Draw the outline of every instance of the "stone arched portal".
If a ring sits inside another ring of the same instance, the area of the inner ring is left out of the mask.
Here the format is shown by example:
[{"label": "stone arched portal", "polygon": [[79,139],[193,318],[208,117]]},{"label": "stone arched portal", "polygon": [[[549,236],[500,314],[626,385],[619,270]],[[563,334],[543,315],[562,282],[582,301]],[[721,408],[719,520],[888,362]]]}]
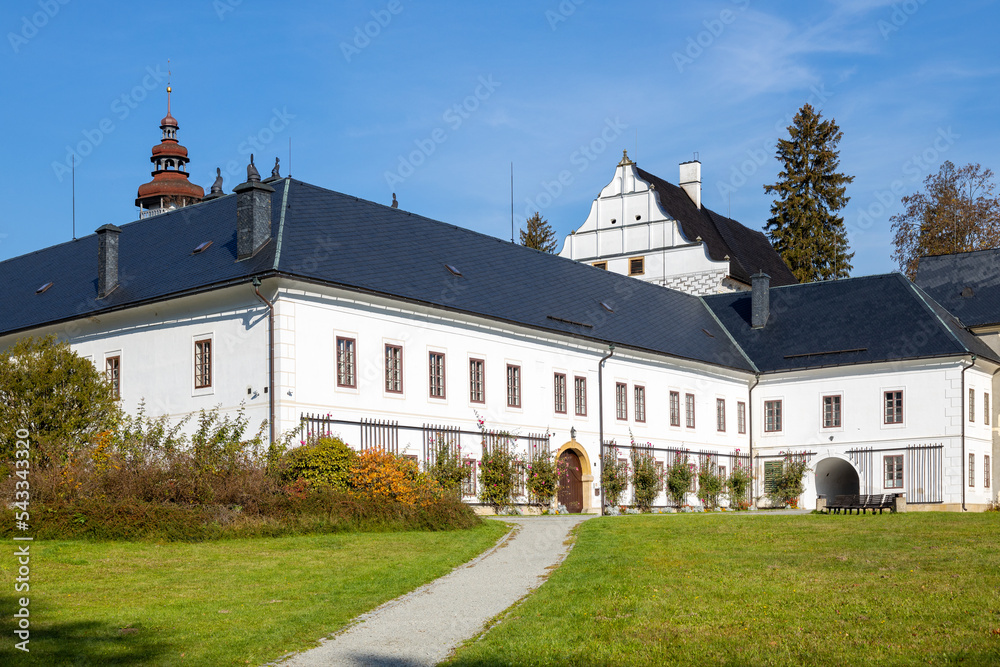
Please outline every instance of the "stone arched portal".
[{"label": "stone arched portal", "polygon": [[[593,486],[594,478],[591,461],[584,447],[574,439],[563,444],[555,454],[558,461],[566,452],[572,452],[579,460],[579,477],[566,481],[574,485],[582,497],[582,505],[579,511],[585,513],[594,513],[595,507],[593,500]],[[560,499],[563,495],[562,489],[560,490]]]},{"label": "stone arched portal", "polygon": [[815,469],[815,486],[817,494],[826,498],[827,502],[831,502],[839,495],[857,495],[860,491],[860,481],[857,471],[851,463],[843,459],[835,457],[830,457],[817,462]]}]

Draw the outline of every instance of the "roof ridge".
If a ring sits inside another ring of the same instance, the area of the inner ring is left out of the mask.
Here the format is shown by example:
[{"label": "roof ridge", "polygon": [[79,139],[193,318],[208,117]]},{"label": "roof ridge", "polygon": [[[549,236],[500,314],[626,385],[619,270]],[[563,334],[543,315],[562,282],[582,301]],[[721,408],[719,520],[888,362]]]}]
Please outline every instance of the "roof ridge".
[{"label": "roof ridge", "polygon": [[715,321],[725,333],[733,345],[740,353],[747,362],[756,373],[760,373],[760,370],[742,347],[736,340],[728,328],[724,325],[710,306],[708,305],[703,296],[699,296],[698,298],[702,305],[710,314]]},{"label": "roof ridge", "polygon": [[[952,329],[931,306],[927,300],[932,298],[923,292],[920,288],[900,274],[897,273],[898,278],[903,281],[918,298],[925,309],[944,327],[947,332],[955,341],[964,352],[974,354]],[[937,304],[943,311],[949,312],[938,304]]]}]

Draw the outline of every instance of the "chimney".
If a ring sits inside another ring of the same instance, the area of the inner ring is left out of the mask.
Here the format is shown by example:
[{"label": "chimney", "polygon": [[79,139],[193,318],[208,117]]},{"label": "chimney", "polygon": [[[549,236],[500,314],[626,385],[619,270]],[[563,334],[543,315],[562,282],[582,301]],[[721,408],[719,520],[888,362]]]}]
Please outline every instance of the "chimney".
[{"label": "chimney", "polygon": [[752,305],[751,322],[752,328],[757,329],[764,328],[769,316],[769,285],[770,277],[762,271],[761,271],[751,277],[752,285]]},{"label": "chimney", "polygon": [[691,161],[680,163],[679,182],[680,187],[687,193],[690,198],[699,209],[701,208],[701,162],[696,159]]},{"label": "chimney", "polygon": [[98,299],[104,298],[114,290],[119,284],[119,236],[122,229],[110,224],[106,224],[97,229],[99,258],[98,275]]},{"label": "chimney", "polygon": [[271,194],[275,192],[274,188],[262,182],[253,162],[253,154],[247,169],[247,181],[234,188],[234,193],[238,194],[237,203],[237,259],[241,260],[251,257],[271,239]]}]

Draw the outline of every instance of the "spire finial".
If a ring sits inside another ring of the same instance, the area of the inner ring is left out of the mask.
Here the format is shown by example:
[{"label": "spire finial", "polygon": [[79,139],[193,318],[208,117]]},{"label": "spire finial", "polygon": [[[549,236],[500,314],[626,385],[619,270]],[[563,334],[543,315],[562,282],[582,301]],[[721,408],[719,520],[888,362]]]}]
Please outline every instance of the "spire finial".
[{"label": "spire finial", "polygon": [[394,208],[398,208],[398,202],[396,197],[396,193],[392,193],[392,198],[391,207]]},{"label": "spire finial", "polygon": [[221,175],[221,168],[217,167],[217,176],[211,188],[211,194],[222,194],[223,179]]},{"label": "spire finial", "polygon": [[271,175],[272,178],[278,179],[280,178],[279,169],[279,159],[277,156],[275,159],[275,164],[272,170]]},{"label": "spire finial", "polygon": [[171,79],[170,60],[168,57],[168,83],[167,87],[168,101],[168,107],[167,116],[171,116],[171,91],[172,93]]},{"label": "spire finial", "polygon": [[618,166],[623,166],[636,164],[630,160],[627,154],[627,149],[623,151],[623,157]]}]

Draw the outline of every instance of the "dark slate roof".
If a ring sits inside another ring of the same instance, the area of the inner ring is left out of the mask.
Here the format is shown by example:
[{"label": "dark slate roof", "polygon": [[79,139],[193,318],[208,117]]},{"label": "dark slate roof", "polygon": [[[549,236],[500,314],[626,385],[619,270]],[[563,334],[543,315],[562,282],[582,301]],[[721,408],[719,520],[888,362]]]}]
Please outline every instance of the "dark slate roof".
[{"label": "dark slate roof", "polygon": [[[272,240],[250,260],[236,262],[236,195],[231,195],[124,225],[120,238],[121,286],[104,299],[97,299],[97,235],[0,262],[0,308],[4,314],[0,335],[236,282],[248,282],[253,275],[278,274],[393,297],[527,326],[744,370],[753,369],[705,305],[698,298],[392,208],[289,179],[272,183]],[[204,240],[214,244],[201,254],[191,253]],[[288,192],[284,223],[279,226],[285,187]],[[34,290],[51,280],[54,286],[39,295]],[[453,275],[446,266],[457,268],[461,276]]]},{"label": "dark slate roof", "polygon": [[721,215],[703,206],[699,209],[683,189],[637,167],[639,176],[654,186],[662,207],[679,222],[685,237],[692,242],[700,236],[705,243],[710,257],[717,261],[723,261],[728,254],[730,261],[730,276],[749,285],[751,276],[761,270],[770,276],[772,286],[797,284],[797,280],[762,232],[753,230],[732,219]]},{"label": "dark slate roof", "polygon": [[919,260],[915,282],[938,302],[952,313],[967,327],[973,327],[1000,324],[1000,248],[945,255],[923,257]]},{"label": "dark slate roof", "polygon": [[702,297],[761,372],[776,372],[810,368],[973,354],[995,361],[999,358],[987,345],[966,330],[943,308],[899,273],[779,287],[770,289],[770,315],[763,329],[752,329],[750,323],[752,296],[746,292]]}]

